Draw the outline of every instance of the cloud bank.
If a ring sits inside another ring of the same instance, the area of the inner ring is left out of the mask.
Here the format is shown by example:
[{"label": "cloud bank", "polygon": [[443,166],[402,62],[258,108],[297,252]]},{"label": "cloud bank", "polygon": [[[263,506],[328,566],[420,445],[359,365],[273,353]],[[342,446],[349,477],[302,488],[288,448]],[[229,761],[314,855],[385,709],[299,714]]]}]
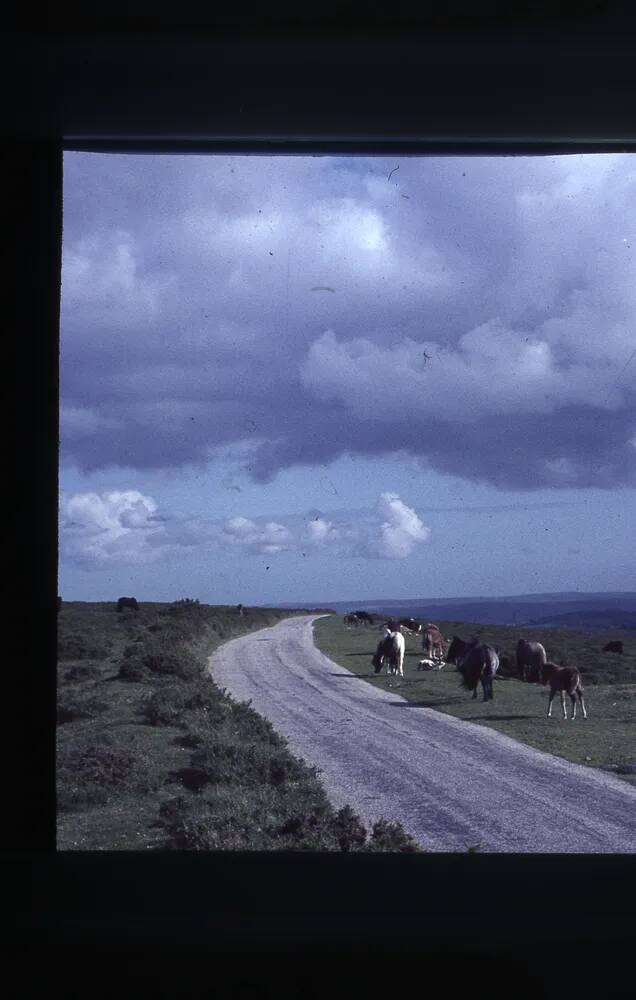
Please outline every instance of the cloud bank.
[{"label": "cloud bank", "polygon": [[[397,161],[384,158],[282,157],[135,157],[68,154],[65,158],[65,221],[62,297],[62,458],[87,471],[106,468],[169,469],[205,462],[227,447],[246,454],[245,469],[260,482],[291,465],[324,463],[346,453],[374,456],[406,451],[431,468],[510,489],[635,485],[636,479],[635,329],[636,167],[630,155],[481,158],[413,158]],[[229,544],[253,550],[289,544],[274,521],[270,527],[237,525],[228,532]],[[400,545],[387,528],[388,547]]]},{"label": "cloud bank", "polygon": [[250,519],[239,515],[223,522],[202,518],[169,518],[159,513],[155,500],[135,490],[63,495],[60,506],[60,550],[69,561],[86,568],[100,568],[117,565],[140,565],[160,561],[193,548],[198,551],[226,549],[235,549],[238,554],[273,556],[287,552],[306,555],[327,550],[340,558],[405,559],[430,536],[430,529],[424,525],[417,513],[394,493],[380,494],[375,510],[352,513],[328,520],[319,513],[275,521],[267,518]]}]

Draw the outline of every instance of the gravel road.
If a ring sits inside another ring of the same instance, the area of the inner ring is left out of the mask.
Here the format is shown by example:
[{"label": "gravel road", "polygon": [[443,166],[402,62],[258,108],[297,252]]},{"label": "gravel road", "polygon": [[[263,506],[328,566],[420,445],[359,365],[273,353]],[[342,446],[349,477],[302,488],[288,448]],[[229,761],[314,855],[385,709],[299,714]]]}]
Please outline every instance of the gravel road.
[{"label": "gravel road", "polygon": [[[314,646],[312,623],[319,615],[294,618],[224,644],[210,659],[210,671],[216,682],[238,700],[251,699],[253,709],[270,720],[278,732],[287,738],[292,753],[317,766],[330,799],[337,808],[348,803],[369,828],[379,817],[398,822],[428,851],[461,852],[478,843],[482,852],[547,853],[636,853],[636,789],[618,779],[527,747],[497,732],[407,702],[396,693],[377,689],[327,658]],[[565,725],[556,717],[554,725]]]}]

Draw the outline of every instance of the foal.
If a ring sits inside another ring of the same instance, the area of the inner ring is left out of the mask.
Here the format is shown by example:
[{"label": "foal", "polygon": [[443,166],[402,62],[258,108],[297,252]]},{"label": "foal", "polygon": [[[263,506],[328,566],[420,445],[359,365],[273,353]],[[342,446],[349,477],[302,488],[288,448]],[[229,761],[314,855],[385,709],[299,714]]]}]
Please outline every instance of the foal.
[{"label": "foal", "polygon": [[543,666],[541,676],[544,687],[549,681],[550,687],[550,694],[547,717],[551,717],[552,702],[557,691],[560,693],[563,715],[563,719],[567,720],[565,697],[566,691],[569,695],[572,702],[572,721],[576,716],[576,704],[575,695],[578,696],[581,706],[583,717],[587,719],[587,713],[584,704],[580,673],[576,667],[560,667],[548,660]]}]

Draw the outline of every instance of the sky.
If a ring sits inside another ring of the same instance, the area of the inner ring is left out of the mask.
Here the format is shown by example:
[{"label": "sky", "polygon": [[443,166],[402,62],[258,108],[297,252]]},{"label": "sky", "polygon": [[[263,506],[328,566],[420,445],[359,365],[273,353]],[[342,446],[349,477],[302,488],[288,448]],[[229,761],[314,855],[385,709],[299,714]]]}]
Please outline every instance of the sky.
[{"label": "sky", "polygon": [[636,493],[636,159],[630,153],[510,157],[158,156],[65,153],[60,373],[59,593],[67,600],[100,601],[130,595],[149,602],[195,597],[205,603],[245,605],[633,589]]}]

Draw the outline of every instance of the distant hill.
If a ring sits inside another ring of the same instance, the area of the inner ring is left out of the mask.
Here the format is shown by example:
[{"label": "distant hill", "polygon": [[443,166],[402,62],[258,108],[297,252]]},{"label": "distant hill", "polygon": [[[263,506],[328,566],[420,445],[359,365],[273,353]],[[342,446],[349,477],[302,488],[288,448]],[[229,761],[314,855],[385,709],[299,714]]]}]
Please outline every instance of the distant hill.
[{"label": "distant hill", "polygon": [[[607,629],[636,630],[636,592],[617,592],[613,593],[567,593],[524,595],[492,598],[411,599],[370,601],[326,602],[340,614],[357,609],[395,617],[413,617],[419,619],[471,622],[484,624],[519,625],[581,629]],[[286,605],[286,607],[300,607],[300,605]]]},{"label": "distant hill", "polygon": [[523,623],[529,627],[551,627],[558,628],[636,630],[636,612],[612,609],[582,610],[563,614],[559,614],[535,621]]}]

